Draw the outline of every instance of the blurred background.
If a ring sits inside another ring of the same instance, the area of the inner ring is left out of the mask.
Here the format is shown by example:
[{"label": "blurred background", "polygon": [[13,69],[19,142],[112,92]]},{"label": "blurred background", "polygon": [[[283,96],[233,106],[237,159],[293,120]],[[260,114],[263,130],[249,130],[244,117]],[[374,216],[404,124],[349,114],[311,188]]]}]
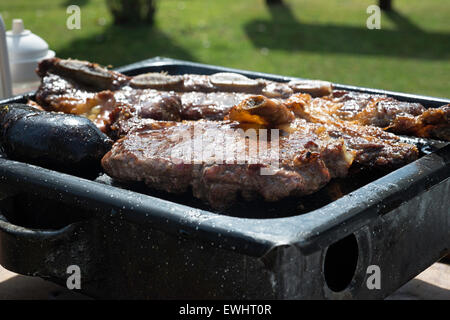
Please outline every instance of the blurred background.
[{"label": "blurred background", "polygon": [[[366,29],[367,7],[372,4],[377,4],[377,0],[284,0],[283,4],[267,5],[266,0],[165,0],[153,1],[153,7],[147,8],[141,2],[141,10],[148,12],[141,20],[127,21],[127,14],[120,16],[121,0],[0,0],[0,11],[9,30],[12,18],[22,18],[26,27],[46,40],[58,57],[84,59],[115,67],[155,56],[164,56],[217,65],[285,75],[322,79],[347,84],[444,97],[450,97],[450,0],[393,0],[393,11],[381,13],[381,30]],[[69,5],[78,5],[81,9],[81,29],[68,30],[65,23],[69,15],[66,10]],[[132,12],[136,6],[131,6],[123,11]]]}]

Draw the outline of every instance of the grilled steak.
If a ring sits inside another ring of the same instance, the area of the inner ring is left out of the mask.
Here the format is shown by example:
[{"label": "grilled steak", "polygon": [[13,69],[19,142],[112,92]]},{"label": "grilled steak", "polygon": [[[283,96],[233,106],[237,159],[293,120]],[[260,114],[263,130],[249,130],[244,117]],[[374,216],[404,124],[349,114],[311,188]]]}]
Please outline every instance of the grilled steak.
[{"label": "grilled steak", "polygon": [[[102,160],[102,164],[107,174],[119,180],[132,181],[143,181],[150,187],[169,192],[184,192],[191,186],[195,197],[205,200],[214,208],[224,208],[233,203],[237,195],[241,194],[245,199],[251,199],[258,195],[269,201],[275,201],[291,195],[303,195],[312,193],[325,185],[334,176],[345,176],[353,158],[353,154],[345,149],[344,141],[331,138],[317,125],[304,122],[302,129],[285,136],[280,136],[274,148],[274,136],[270,134],[267,151],[260,154],[250,151],[262,148],[260,136],[250,134],[240,128],[239,123],[230,121],[207,121],[161,122],[150,120],[144,125],[129,132],[126,136],[115,143],[113,148]],[[268,175],[262,174],[261,169],[271,170]]]}]

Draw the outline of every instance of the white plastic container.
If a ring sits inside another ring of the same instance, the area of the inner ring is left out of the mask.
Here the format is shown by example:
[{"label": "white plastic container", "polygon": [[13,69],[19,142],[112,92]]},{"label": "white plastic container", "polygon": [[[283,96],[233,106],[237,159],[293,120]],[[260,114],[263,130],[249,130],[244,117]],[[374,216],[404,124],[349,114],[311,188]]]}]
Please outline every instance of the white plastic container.
[{"label": "white plastic container", "polygon": [[51,58],[55,56],[55,52],[49,49],[48,44],[41,38],[33,33],[29,30],[24,29],[24,25],[22,19],[14,19],[12,25],[12,30],[6,32],[7,46],[12,79],[14,87],[20,87],[33,86],[39,79],[35,71],[40,61],[47,58]]},{"label": "white plastic container", "polygon": [[0,99],[8,98],[8,97],[12,96],[12,87],[10,69],[7,49],[6,38],[6,29],[1,14],[0,15]]}]

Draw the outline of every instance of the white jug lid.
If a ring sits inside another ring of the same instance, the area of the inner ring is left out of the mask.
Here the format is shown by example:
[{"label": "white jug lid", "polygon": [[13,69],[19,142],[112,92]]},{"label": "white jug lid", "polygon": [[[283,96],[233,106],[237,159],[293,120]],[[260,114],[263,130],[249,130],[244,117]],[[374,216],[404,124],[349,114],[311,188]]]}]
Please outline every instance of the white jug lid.
[{"label": "white jug lid", "polygon": [[24,29],[24,25],[22,19],[14,19],[12,25],[12,30],[7,31],[6,33],[8,52],[9,58],[11,63],[16,63],[36,61],[37,62],[47,57],[49,53],[49,48],[47,43],[41,38],[33,33],[29,30]]}]

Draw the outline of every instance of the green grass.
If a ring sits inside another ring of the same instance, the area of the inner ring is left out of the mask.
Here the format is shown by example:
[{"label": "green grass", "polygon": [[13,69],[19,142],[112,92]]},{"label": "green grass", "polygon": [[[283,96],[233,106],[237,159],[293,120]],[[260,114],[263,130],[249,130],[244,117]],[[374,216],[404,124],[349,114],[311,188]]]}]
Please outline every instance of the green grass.
[{"label": "green grass", "polygon": [[[329,80],[334,82],[450,98],[450,3],[446,0],[421,1],[417,0],[394,0],[395,13],[382,15],[381,30],[369,30],[365,27],[367,17],[366,8],[377,1],[355,0],[285,0],[287,7],[268,8],[263,0],[159,0],[155,27],[115,27],[103,0],[40,0],[16,0],[1,2],[0,9],[9,29],[12,18],[19,17],[23,19],[26,26],[47,40],[50,46],[59,56],[86,59],[108,65],[118,66],[157,55],[271,73]],[[79,4],[81,8],[81,30],[67,30],[66,25],[66,7],[70,4]]]}]

